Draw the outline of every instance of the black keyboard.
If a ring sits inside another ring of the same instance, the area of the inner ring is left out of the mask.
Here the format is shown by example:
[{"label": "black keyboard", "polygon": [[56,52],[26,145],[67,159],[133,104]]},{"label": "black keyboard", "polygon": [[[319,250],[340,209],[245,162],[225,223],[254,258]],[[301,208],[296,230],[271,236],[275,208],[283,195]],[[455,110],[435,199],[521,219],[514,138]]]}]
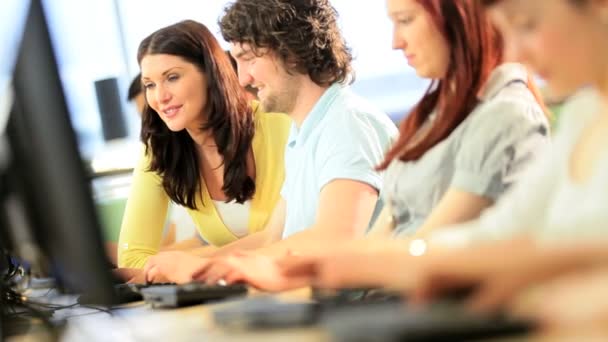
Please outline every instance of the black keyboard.
[{"label": "black keyboard", "polygon": [[512,336],[520,336],[530,332],[536,327],[533,321],[514,319],[502,314],[490,315],[480,315],[469,312],[461,305],[450,302],[440,302],[418,309],[408,308],[401,303],[393,303],[387,302],[358,307],[335,309],[324,313],[321,322],[328,330],[334,341],[470,341]]},{"label": "black keyboard", "polygon": [[[113,285],[116,302],[113,304],[118,305],[125,304],[133,302],[142,301],[143,297],[140,291],[145,288],[152,286],[173,286],[177,284],[173,283],[167,283],[145,284],[118,283]],[[86,294],[83,294],[79,296],[77,300],[79,304],[86,305],[95,304],[93,298]]]},{"label": "black keyboard", "polygon": [[534,322],[514,319],[503,315],[478,315],[468,312],[462,304],[452,298],[434,303],[426,307],[418,309],[408,308],[404,302],[406,298],[390,291],[363,289],[349,289],[337,291],[313,291],[313,301],[299,302],[281,300],[275,297],[253,297],[214,309],[213,312],[216,325],[231,329],[243,329],[299,327],[317,324],[325,326],[334,341],[467,341],[525,334],[535,328]]},{"label": "black keyboard", "polygon": [[322,311],[331,310],[335,308],[355,306],[362,306],[379,303],[402,303],[406,300],[402,295],[402,293],[380,289],[358,289],[353,289],[327,290],[313,289],[313,293],[312,298],[317,304],[318,309]]},{"label": "black keyboard", "polygon": [[298,327],[316,324],[329,312],[339,309],[356,308],[381,303],[396,303],[402,306],[402,299],[399,294],[381,290],[365,289],[320,290],[314,288],[312,300],[303,302],[293,301],[283,301],[275,297],[269,296],[254,297],[232,303],[232,305],[223,306],[214,310],[214,317],[216,324],[232,329],[245,329]]},{"label": "black keyboard", "polygon": [[248,289],[247,285],[237,284],[224,286],[220,285],[209,285],[196,282],[187,284],[168,286],[150,286],[140,289],[140,291],[145,301],[155,307],[178,307],[203,303],[231,297],[247,295]]}]

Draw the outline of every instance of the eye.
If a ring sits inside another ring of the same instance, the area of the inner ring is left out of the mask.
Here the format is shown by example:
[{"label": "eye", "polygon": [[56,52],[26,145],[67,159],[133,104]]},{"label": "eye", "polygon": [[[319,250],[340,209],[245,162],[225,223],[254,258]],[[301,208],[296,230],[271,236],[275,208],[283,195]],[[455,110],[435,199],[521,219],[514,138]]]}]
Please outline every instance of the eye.
[{"label": "eye", "polygon": [[144,87],[146,90],[151,89],[156,85],[153,83],[144,83]]},{"label": "eye", "polygon": [[525,31],[530,31],[536,28],[537,24],[538,23],[534,20],[530,19],[531,20],[528,20],[521,25],[521,29]]},{"label": "eye", "polygon": [[253,62],[256,58],[256,56],[251,53],[248,53],[244,55],[240,58],[244,62],[250,63]]},{"label": "eye", "polygon": [[520,17],[515,20],[513,25],[518,31],[523,32],[528,32],[534,30],[537,26],[537,22],[538,21],[533,18],[529,17],[522,17],[524,16]]},{"label": "eye", "polygon": [[169,75],[167,79],[172,82],[177,81],[179,79],[179,75],[175,74],[170,74],[172,75]]},{"label": "eye", "polygon": [[407,19],[402,19],[398,20],[398,23],[401,24],[405,25],[409,24],[412,20],[411,18],[405,18]]},{"label": "eye", "polygon": [[399,25],[407,25],[411,23],[413,21],[414,17],[413,16],[410,16],[406,17],[402,17],[397,19],[396,22]]}]

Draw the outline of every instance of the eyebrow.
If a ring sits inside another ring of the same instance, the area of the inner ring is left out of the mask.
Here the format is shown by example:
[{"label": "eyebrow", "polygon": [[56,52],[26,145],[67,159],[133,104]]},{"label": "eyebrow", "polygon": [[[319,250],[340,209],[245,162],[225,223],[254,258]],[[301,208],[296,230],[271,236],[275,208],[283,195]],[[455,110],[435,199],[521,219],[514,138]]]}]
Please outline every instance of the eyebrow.
[{"label": "eyebrow", "polygon": [[246,50],[242,49],[236,53],[233,57],[236,59],[238,59],[242,57],[247,54],[252,53],[252,50]]},{"label": "eyebrow", "polygon": [[[164,71],[161,75],[162,76],[164,76],[170,72],[176,69],[184,69],[181,67],[172,67]],[[148,77],[144,76],[142,76],[141,80],[149,79]]]},{"label": "eyebrow", "polygon": [[391,12],[389,12],[388,15],[390,17],[394,17],[404,15],[410,15],[415,11],[411,9],[400,9],[402,10],[398,10]]}]

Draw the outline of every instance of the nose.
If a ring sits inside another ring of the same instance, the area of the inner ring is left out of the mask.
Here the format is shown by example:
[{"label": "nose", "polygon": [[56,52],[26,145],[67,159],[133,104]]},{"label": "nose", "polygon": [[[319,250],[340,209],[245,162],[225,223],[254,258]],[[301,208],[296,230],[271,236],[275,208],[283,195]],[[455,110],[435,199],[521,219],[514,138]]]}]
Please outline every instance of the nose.
[{"label": "nose", "polygon": [[394,28],[393,31],[392,48],[395,50],[404,50],[407,46],[406,40],[404,39],[397,28]]},{"label": "nose", "polygon": [[169,90],[165,86],[161,85],[157,85],[156,90],[156,95],[155,93],[156,101],[159,103],[164,104],[168,103],[171,99],[172,95]]},{"label": "nose", "polygon": [[237,67],[238,79],[241,86],[244,87],[251,85],[253,82],[253,78],[251,75],[250,71],[250,67],[243,65],[243,63],[239,63]]}]

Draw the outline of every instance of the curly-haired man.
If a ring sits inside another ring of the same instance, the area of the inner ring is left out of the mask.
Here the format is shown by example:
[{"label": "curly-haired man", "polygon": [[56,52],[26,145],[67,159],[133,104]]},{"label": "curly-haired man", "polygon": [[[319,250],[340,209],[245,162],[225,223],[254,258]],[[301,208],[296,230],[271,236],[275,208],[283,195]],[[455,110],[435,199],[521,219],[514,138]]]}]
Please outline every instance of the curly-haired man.
[{"label": "curly-haired man", "polygon": [[[196,252],[200,256],[216,256],[237,250],[254,249],[256,255],[279,257],[290,251],[306,254],[326,250],[337,242],[363,235],[379,205],[379,192],[382,187],[382,175],[374,168],[384,159],[384,154],[397,135],[397,129],[387,115],[353,93],[348,85],[353,81],[352,56],[337,25],[337,13],[327,0],[237,0],[227,6],[219,23],[222,35],[231,44],[230,52],[237,62],[238,74],[241,85],[255,88],[264,111],[285,113],[292,118],[293,122],[285,154],[286,176],[279,201],[264,229],[218,249],[204,248]],[[196,279],[216,280],[231,270],[215,258],[196,261],[192,256],[183,255],[180,268],[186,273],[185,279],[190,279],[190,272],[194,271]],[[174,268],[164,261],[162,254],[150,259],[146,268],[149,280],[168,278],[173,279]],[[264,177],[264,170],[259,170],[255,177]],[[251,207],[249,215],[256,215],[255,208]],[[213,275],[205,274],[208,269]]]}]

